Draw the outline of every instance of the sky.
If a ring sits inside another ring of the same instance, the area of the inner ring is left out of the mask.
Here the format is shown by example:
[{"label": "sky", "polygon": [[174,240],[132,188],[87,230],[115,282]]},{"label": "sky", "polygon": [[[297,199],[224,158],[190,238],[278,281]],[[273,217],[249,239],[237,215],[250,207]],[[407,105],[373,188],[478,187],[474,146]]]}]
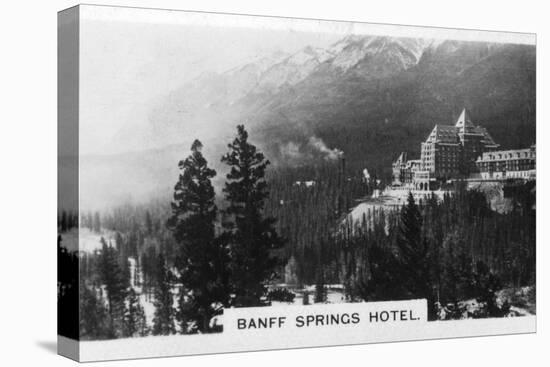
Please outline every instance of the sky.
[{"label": "sky", "polygon": [[293,53],[308,45],[319,47],[328,46],[342,37],[337,34],[274,30],[267,28],[256,32],[248,26],[233,25],[228,27],[177,23],[162,19],[159,23],[138,20],[110,21],[102,19],[85,19],[81,26],[80,94],[80,125],[81,137],[80,146],[82,154],[108,153],[112,151],[123,151],[124,147],[109,147],[110,138],[128,123],[137,126],[146,124],[149,114],[169,93],[205,72],[223,72],[256,59],[278,52]]}]

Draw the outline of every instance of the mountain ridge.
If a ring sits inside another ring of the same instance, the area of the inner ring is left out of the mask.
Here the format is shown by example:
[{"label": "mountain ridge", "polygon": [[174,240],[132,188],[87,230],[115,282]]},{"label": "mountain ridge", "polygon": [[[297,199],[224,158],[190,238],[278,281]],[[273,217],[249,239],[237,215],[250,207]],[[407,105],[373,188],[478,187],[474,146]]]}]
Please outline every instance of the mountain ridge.
[{"label": "mountain ridge", "polygon": [[[343,151],[349,168],[359,170],[365,168],[380,177],[389,176],[392,160],[402,151],[408,151],[411,157],[419,155],[419,145],[435,124],[453,124],[462,109],[467,108],[476,124],[486,127],[502,148],[520,148],[534,143],[536,107],[535,84],[535,66],[536,54],[534,46],[446,40],[422,40],[368,36],[349,36],[334,43],[325,49],[305,48],[293,54],[275,54],[263,60],[259,59],[223,73],[205,74],[174,91],[151,112],[149,125],[141,132],[132,126],[114,139],[128,141],[133,136],[136,148],[162,148],[177,145],[186,153],[193,139],[198,138],[204,143],[206,153],[214,168],[219,169],[219,156],[225,152],[226,144],[231,141],[237,124],[245,124],[254,143],[260,147],[275,165],[315,164],[340,155],[326,153]],[[177,162],[162,163],[174,167]]]}]

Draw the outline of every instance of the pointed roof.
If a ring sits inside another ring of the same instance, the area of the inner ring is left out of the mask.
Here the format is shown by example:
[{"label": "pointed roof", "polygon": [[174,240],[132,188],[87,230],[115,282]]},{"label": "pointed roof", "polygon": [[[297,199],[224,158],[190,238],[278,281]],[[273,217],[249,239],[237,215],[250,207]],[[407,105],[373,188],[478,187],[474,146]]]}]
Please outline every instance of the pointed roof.
[{"label": "pointed roof", "polygon": [[394,164],[398,164],[405,163],[407,160],[407,152],[401,152],[399,156],[394,163]]},{"label": "pointed roof", "polygon": [[476,126],[473,132],[478,134],[483,135],[483,143],[487,145],[490,145],[498,148],[499,144],[497,144],[489,133],[486,128],[480,126]]},{"label": "pointed roof", "polygon": [[428,143],[433,143],[437,142],[442,143],[458,143],[458,130],[456,126],[444,125],[435,125],[435,126],[425,142]]},{"label": "pointed roof", "polygon": [[472,128],[475,126],[474,125],[470,119],[468,114],[465,108],[464,108],[461,113],[455,125],[457,127],[462,129],[465,128]]}]

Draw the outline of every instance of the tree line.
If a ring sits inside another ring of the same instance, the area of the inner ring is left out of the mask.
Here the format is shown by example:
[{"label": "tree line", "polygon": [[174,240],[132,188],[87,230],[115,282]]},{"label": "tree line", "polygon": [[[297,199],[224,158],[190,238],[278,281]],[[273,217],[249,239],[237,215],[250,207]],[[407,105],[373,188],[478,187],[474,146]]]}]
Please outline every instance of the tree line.
[{"label": "tree line", "polygon": [[[404,207],[391,210],[372,209],[358,222],[345,222],[349,210],[378,187],[377,180],[358,170],[348,170],[343,160],[299,167],[268,167],[269,162],[249,140],[245,128],[239,125],[236,136],[221,161],[229,167],[223,191],[223,201],[217,200],[212,183],[216,174],[202,155],[203,146],[197,139],[191,147],[191,154],[179,163],[180,174],[175,186],[172,202],[156,201],[141,205],[122,205],[108,213],[90,212],[80,215],[81,226],[102,236],[101,248],[91,253],[71,254],[60,245],[57,252],[65,268],[80,271],[80,286],[76,287],[79,278],[63,275],[58,294],[71,296],[58,298],[68,311],[80,296],[80,338],[98,339],[181,333],[208,333],[222,330],[215,320],[225,307],[245,307],[267,305],[272,298],[294,299],[294,294],[275,289],[268,292],[266,285],[280,283],[285,264],[290,261],[296,265],[297,284],[316,284],[313,300],[321,303],[327,299],[327,283],[343,283],[347,301],[366,301],[428,298],[430,318],[459,318],[466,312],[461,301],[474,298],[485,306],[471,317],[497,316],[506,314],[506,305],[497,304],[496,293],[503,288],[535,284],[535,229],[534,188],[532,184],[505,186],[505,194],[512,199],[512,209],[504,213],[491,210],[484,194],[458,186],[441,200],[433,197],[417,202],[411,196]],[[59,244],[65,232],[78,225],[79,216],[66,212],[58,216]],[[145,320],[144,299],[154,304],[153,320]],[[74,334],[79,328],[65,326]]]},{"label": "tree line", "polygon": [[[170,215],[162,225],[155,216],[146,211],[144,221],[140,224],[135,218],[116,211],[109,217],[102,218],[98,215],[87,215],[86,223],[91,230],[101,233],[101,228],[95,228],[96,222],[114,232],[114,244],[102,238],[102,248],[91,254],[82,254],[80,261],[81,282],[80,289],[80,329],[81,337],[93,339],[184,333],[204,333],[220,331],[221,327],[214,322],[214,316],[221,314],[224,307],[244,307],[268,305],[266,282],[273,278],[280,259],[272,254],[285,244],[277,232],[274,218],[265,214],[264,206],[269,193],[265,175],[269,162],[259,150],[248,141],[248,133],[241,124],[237,129],[237,137],[228,145],[229,151],[221,159],[229,168],[223,192],[226,205],[220,210],[215,203],[215,192],[211,182],[217,173],[210,168],[202,153],[203,145],[196,139],[192,145],[190,156],[179,162],[180,174],[175,186]],[[155,310],[151,330],[147,326],[143,306],[133,287],[141,286],[145,296],[152,298]],[[143,275],[132,280],[129,258],[135,259],[134,266],[140,268],[132,273]],[[172,239],[165,238],[168,231]]]},{"label": "tree line", "polygon": [[[313,284],[318,277],[322,277],[322,268],[326,268],[327,264],[326,258],[331,258],[337,255],[335,246],[330,245],[334,242],[334,232],[338,229],[338,224],[357,203],[357,200],[370,195],[376,186],[376,178],[365,177],[361,170],[348,170],[345,159],[313,165],[293,167],[277,167],[271,170],[268,177],[270,186],[270,194],[266,206],[266,214],[277,218],[276,229],[287,241],[282,258],[286,260],[293,258],[297,264],[296,275],[296,281],[300,284]],[[337,270],[333,269],[332,274]]]},{"label": "tree line", "polygon": [[[467,190],[462,186],[455,188],[454,193],[439,200],[433,195],[425,201],[417,203],[411,194],[402,209],[388,212],[374,210],[365,214],[359,228],[352,229],[350,223],[347,229],[340,233],[338,242],[342,252],[338,262],[343,266],[342,275],[348,299],[374,301],[424,298],[428,299],[428,314],[430,319],[444,319],[470,317],[495,317],[507,315],[510,304],[498,304],[497,293],[505,287],[521,287],[535,284],[536,246],[535,235],[534,182],[514,186],[514,191],[510,195],[512,206],[511,211],[500,213],[491,209],[484,194],[474,190]],[[481,305],[478,310],[468,310],[463,300],[474,299]]]}]

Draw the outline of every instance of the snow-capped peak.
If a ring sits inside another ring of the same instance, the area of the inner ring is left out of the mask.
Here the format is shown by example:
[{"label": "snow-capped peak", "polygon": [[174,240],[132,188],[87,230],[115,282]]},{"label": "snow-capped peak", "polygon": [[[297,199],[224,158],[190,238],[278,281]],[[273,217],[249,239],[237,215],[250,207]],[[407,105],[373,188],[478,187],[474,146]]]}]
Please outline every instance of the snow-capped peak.
[{"label": "snow-capped peak", "polygon": [[334,55],[330,51],[320,48],[315,48],[308,46],[287,58],[284,62],[292,63],[298,65],[302,65],[306,63],[311,61],[315,61],[320,64],[328,59]]},{"label": "snow-capped peak", "polygon": [[390,59],[394,62],[399,62],[405,69],[417,63],[422,55],[425,49],[429,46],[429,42],[421,39],[385,37],[379,36],[368,36],[350,35],[345,37],[331,46],[330,50],[338,54],[332,61],[332,65],[344,71],[349,69],[355,66],[367,57],[379,57],[382,62],[386,59]]},{"label": "snow-capped peak", "polygon": [[324,49],[307,46],[276,64],[267,70],[260,78],[259,85],[260,89],[273,88],[277,88],[283,85],[294,85],[305,78],[322,63],[334,56],[330,51]]}]

